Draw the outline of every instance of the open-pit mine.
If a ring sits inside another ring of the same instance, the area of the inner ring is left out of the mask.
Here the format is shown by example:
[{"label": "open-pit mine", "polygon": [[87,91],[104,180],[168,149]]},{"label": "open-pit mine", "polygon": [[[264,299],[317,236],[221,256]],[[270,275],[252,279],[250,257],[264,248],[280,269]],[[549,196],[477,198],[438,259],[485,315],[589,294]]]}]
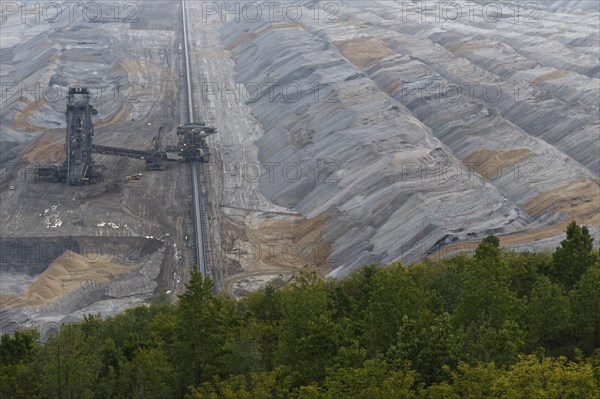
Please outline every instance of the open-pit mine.
[{"label": "open-pit mine", "polygon": [[326,278],[344,278],[361,265],[412,261],[470,250],[486,235],[496,234],[504,247],[536,252],[556,247],[571,219],[588,226],[597,244],[600,240],[600,8],[596,1],[453,1],[351,0],[282,2],[138,0],[129,2],[2,2],[0,20],[1,106],[0,131],[0,322],[5,331],[24,324],[54,325],[95,313],[110,315],[151,300],[163,292],[174,301],[195,268],[212,279],[216,290],[242,295],[275,279],[290,281],[302,269]]}]

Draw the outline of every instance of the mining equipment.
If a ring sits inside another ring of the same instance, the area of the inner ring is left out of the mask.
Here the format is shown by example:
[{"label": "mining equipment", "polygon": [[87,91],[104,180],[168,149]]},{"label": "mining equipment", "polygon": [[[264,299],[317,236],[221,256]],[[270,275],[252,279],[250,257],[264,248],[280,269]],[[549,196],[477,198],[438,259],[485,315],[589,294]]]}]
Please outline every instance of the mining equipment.
[{"label": "mining equipment", "polygon": [[137,181],[141,180],[141,179],[143,175],[140,173],[138,174],[136,174],[128,176],[125,177],[125,181]]},{"label": "mining equipment", "polygon": [[146,166],[148,170],[162,170],[166,169],[165,160],[166,162],[166,155],[162,149],[162,136],[164,132],[164,126],[160,126],[157,135],[153,138],[152,153],[150,157],[146,159]]},{"label": "mining equipment", "polygon": [[55,165],[40,167],[35,170],[38,177],[60,181],[65,181],[71,185],[79,185],[96,181],[100,176],[92,158],[92,151],[93,147],[92,140],[94,134],[92,118],[98,112],[89,104],[90,94],[88,88],[70,88],[67,96],[66,123],[66,141],[64,146],[66,155],[65,162],[61,165]]},{"label": "mining equipment", "polygon": [[182,161],[187,161],[196,160],[202,162],[209,162],[209,150],[205,139],[210,135],[216,133],[216,129],[201,122],[199,123],[189,123],[178,126],[177,130],[178,142],[178,148],[173,148],[172,151],[178,151]]},{"label": "mining equipment", "polygon": [[[36,175],[41,178],[65,182],[70,185],[79,185],[93,183],[102,178],[92,157],[92,153],[127,157],[146,160],[147,170],[165,170],[167,161],[187,162],[192,161],[208,162],[209,153],[206,141],[207,136],[216,133],[216,129],[203,123],[188,123],[177,127],[178,144],[174,146],[162,147],[164,126],[160,127],[152,142],[152,150],[142,150],[105,146],[93,144],[94,130],[92,120],[92,115],[96,115],[97,111],[90,103],[90,91],[86,88],[70,88],[68,92],[66,116],[67,123],[65,148],[66,160],[62,165],[52,165],[36,168]],[[139,180],[127,175],[126,181],[130,177],[134,180]]]},{"label": "mining equipment", "polygon": [[96,115],[97,111],[89,104],[90,94],[88,88],[71,88],[68,93],[67,101],[66,120],[67,124],[66,131],[66,141],[65,145],[66,159],[63,167],[66,172],[66,178],[69,185],[79,185],[94,180],[98,177],[95,164],[92,157],[92,142],[94,131],[92,120],[92,115]]}]

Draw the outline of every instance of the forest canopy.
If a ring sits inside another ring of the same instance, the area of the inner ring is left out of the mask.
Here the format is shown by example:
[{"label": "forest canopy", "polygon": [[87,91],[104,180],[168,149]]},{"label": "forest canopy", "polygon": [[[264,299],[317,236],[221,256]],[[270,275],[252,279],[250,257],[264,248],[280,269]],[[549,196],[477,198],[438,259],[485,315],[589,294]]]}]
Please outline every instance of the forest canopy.
[{"label": "forest canopy", "polygon": [[150,305],[133,308],[111,318],[88,314],[82,322],[66,325],[42,343],[35,329],[2,336],[0,344],[0,398],[129,398],[244,399],[291,398],[297,399],[480,398],[532,399],[539,398],[600,398],[600,253],[594,247],[587,227],[569,224],[566,238],[553,253],[516,253],[502,248],[494,235],[483,240],[473,255],[461,254],[438,260],[427,260],[407,266],[397,263],[383,267],[368,264],[341,281],[321,279],[309,272],[300,272],[290,284],[275,283],[241,298],[214,293],[211,281],[194,272],[178,302],[171,304],[163,293]]}]

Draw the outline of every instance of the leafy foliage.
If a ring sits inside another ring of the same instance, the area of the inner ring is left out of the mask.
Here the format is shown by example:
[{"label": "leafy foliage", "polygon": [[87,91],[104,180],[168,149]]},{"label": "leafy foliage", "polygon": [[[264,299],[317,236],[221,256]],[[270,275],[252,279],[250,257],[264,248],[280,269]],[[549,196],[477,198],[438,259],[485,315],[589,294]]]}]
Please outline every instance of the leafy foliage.
[{"label": "leafy foliage", "polygon": [[553,260],[554,274],[557,280],[568,289],[571,289],[577,282],[582,274],[585,273],[598,258],[598,251],[594,251],[593,246],[593,239],[590,235],[587,226],[578,226],[574,220],[567,226],[566,238],[556,250],[553,254]]},{"label": "leafy foliage", "polygon": [[293,284],[269,287],[237,299],[222,294],[214,295],[211,281],[194,273],[179,301],[172,305],[163,294],[152,305],[138,307],[106,319],[92,314],[79,323],[65,326],[42,345],[35,331],[25,331],[3,336],[0,342],[0,397],[5,398],[105,398],[268,399],[407,398],[439,399],[480,398],[600,398],[600,259],[586,228],[570,224],[565,239],[554,253],[530,254],[503,251],[494,235],[483,240],[473,256],[462,254],[436,261],[428,260],[406,267],[398,263],[383,268],[373,265],[360,268],[344,281],[323,281],[308,273],[300,273]]}]

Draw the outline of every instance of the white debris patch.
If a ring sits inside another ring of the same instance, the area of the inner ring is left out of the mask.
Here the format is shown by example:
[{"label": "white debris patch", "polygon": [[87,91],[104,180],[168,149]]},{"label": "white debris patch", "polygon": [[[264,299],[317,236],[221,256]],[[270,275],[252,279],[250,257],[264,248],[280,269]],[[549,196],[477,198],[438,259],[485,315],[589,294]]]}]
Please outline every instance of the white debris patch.
[{"label": "white debris patch", "polygon": [[114,223],[110,222],[101,222],[96,225],[99,227],[106,227],[106,226],[110,227],[114,229],[119,229],[120,227],[120,226]]},{"label": "white debris patch", "polygon": [[42,215],[44,218],[44,223],[47,228],[56,228],[62,226],[63,222],[60,218],[60,213],[57,209],[59,205],[52,205],[50,209],[45,209]]}]

